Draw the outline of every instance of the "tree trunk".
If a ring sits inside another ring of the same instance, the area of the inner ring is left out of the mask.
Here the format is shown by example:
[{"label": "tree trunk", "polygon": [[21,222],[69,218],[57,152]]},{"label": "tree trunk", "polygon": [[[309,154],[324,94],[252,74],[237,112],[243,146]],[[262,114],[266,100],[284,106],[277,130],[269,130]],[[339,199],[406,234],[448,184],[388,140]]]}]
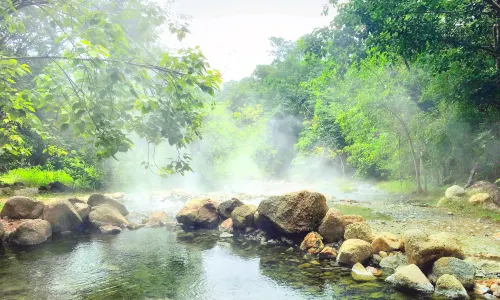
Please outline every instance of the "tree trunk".
[{"label": "tree trunk", "polygon": [[470,174],[467,182],[464,186],[464,190],[465,189],[471,186],[475,181],[475,179],[474,178],[477,172],[478,166],[478,162],[475,162],[470,172]]}]

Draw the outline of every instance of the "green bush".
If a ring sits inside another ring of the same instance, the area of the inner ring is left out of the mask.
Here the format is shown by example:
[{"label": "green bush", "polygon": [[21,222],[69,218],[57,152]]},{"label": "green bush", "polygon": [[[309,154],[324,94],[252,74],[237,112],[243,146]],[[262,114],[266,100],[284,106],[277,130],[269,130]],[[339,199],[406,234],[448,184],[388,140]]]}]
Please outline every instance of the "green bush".
[{"label": "green bush", "polygon": [[48,184],[51,182],[58,181],[68,186],[72,186],[74,181],[72,177],[62,170],[44,170],[39,167],[33,167],[29,168],[20,168],[11,170],[4,174],[0,175],[0,181],[10,184],[12,184],[15,182],[23,182],[26,186],[37,187]]}]

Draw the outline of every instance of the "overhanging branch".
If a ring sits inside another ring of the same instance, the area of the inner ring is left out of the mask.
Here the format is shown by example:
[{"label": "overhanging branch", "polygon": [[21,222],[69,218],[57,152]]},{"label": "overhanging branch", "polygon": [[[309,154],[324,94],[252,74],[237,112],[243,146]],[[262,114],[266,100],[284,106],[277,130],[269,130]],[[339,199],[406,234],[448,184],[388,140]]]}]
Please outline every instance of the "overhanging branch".
[{"label": "overhanging branch", "polygon": [[89,58],[69,58],[61,56],[26,56],[22,57],[0,57],[0,60],[7,60],[11,59],[20,60],[41,60],[45,59],[54,60],[72,60],[81,61],[100,62],[119,63],[158,71],[172,75],[179,76],[185,76],[186,74],[181,72],[162,67],[156,65],[136,63],[128,61],[123,61],[111,59]]}]

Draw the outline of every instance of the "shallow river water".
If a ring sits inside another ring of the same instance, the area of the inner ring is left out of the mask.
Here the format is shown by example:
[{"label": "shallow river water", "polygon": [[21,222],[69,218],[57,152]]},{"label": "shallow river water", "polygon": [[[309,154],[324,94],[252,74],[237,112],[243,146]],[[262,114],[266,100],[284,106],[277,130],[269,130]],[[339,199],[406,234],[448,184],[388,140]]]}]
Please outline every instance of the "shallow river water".
[{"label": "shallow river water", "polygon": [[[332,262],[305,258],[302,251],[287,252],[288,247],[265,245],[238,238],[221,239],[219,231],[202,231],[188,234],[165,228],[145,228],[134,231],[125,231],[116,236],[90,235],[71,235],[53,238],[44,244],[31,248],[15,248],[6,245],[0,249],[0,299],[172,299],[187,300],[238,299],[276,300],[283,299],[422,299],[416,295],[399,293],[383,281],[390,273],[385,271],[379,280],[360,284],[352,280],[349,269],[340,267]],[[145,205],[152,210],[164,210],[173,215],[191,197],[170,195],[166,198],[144,197],[138,194],[137,199],[130,198],[125,204],[133,211],[140,211]],[[351,211],[353,207],[335,206],[349,213],[361,214],[368,219],[387,219],[386,215],[374,214],[369,211]],[[248,197],[244,202],[258,204],[262,198]],[[140,222],[141,214],[136,214],[134,222]]]},{"label": "shallow river water", "polygon": [[[216,232],[205,232],[194,235],[182,235],[164,228],[148,228],[124,232],[116,236],[86,236],[61,238],[31,249],[4,248],[0,254],[0,299],[7,299],[260,299],[413,299],[409,295],[400,295],[382,281],[358,284],[351,280],[348,269],[338,268],[326,262],[304,260],[301,253],[285,253],[285,247],[265,246],[235,239],[221,240]],[[311,263],[309,267],[298,267],[305,263]]]}]

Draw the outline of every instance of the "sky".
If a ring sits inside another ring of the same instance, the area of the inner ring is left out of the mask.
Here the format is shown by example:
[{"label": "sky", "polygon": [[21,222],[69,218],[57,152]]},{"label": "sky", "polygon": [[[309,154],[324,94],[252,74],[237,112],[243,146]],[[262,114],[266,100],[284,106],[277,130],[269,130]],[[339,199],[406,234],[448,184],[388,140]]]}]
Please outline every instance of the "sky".
[{"label": "sky", "polygon": [[[327,25],[332,17],[321,15],[323,7],[329,0],[204,0],[176,0],[172,5],[173,12],[179,14],[186,14],[192,16],[189,29],[192,33],[182,42],[182,46],[191,47],[200,46],[212,67],[221,71],[224,81],[235,80],[251,75],[256,65],[270,63],[272,60],[269,54],[270,47],[269,38],[273,36],[294,40],[316,28]],[[171,37],[164,37],[170,41]]]}]

